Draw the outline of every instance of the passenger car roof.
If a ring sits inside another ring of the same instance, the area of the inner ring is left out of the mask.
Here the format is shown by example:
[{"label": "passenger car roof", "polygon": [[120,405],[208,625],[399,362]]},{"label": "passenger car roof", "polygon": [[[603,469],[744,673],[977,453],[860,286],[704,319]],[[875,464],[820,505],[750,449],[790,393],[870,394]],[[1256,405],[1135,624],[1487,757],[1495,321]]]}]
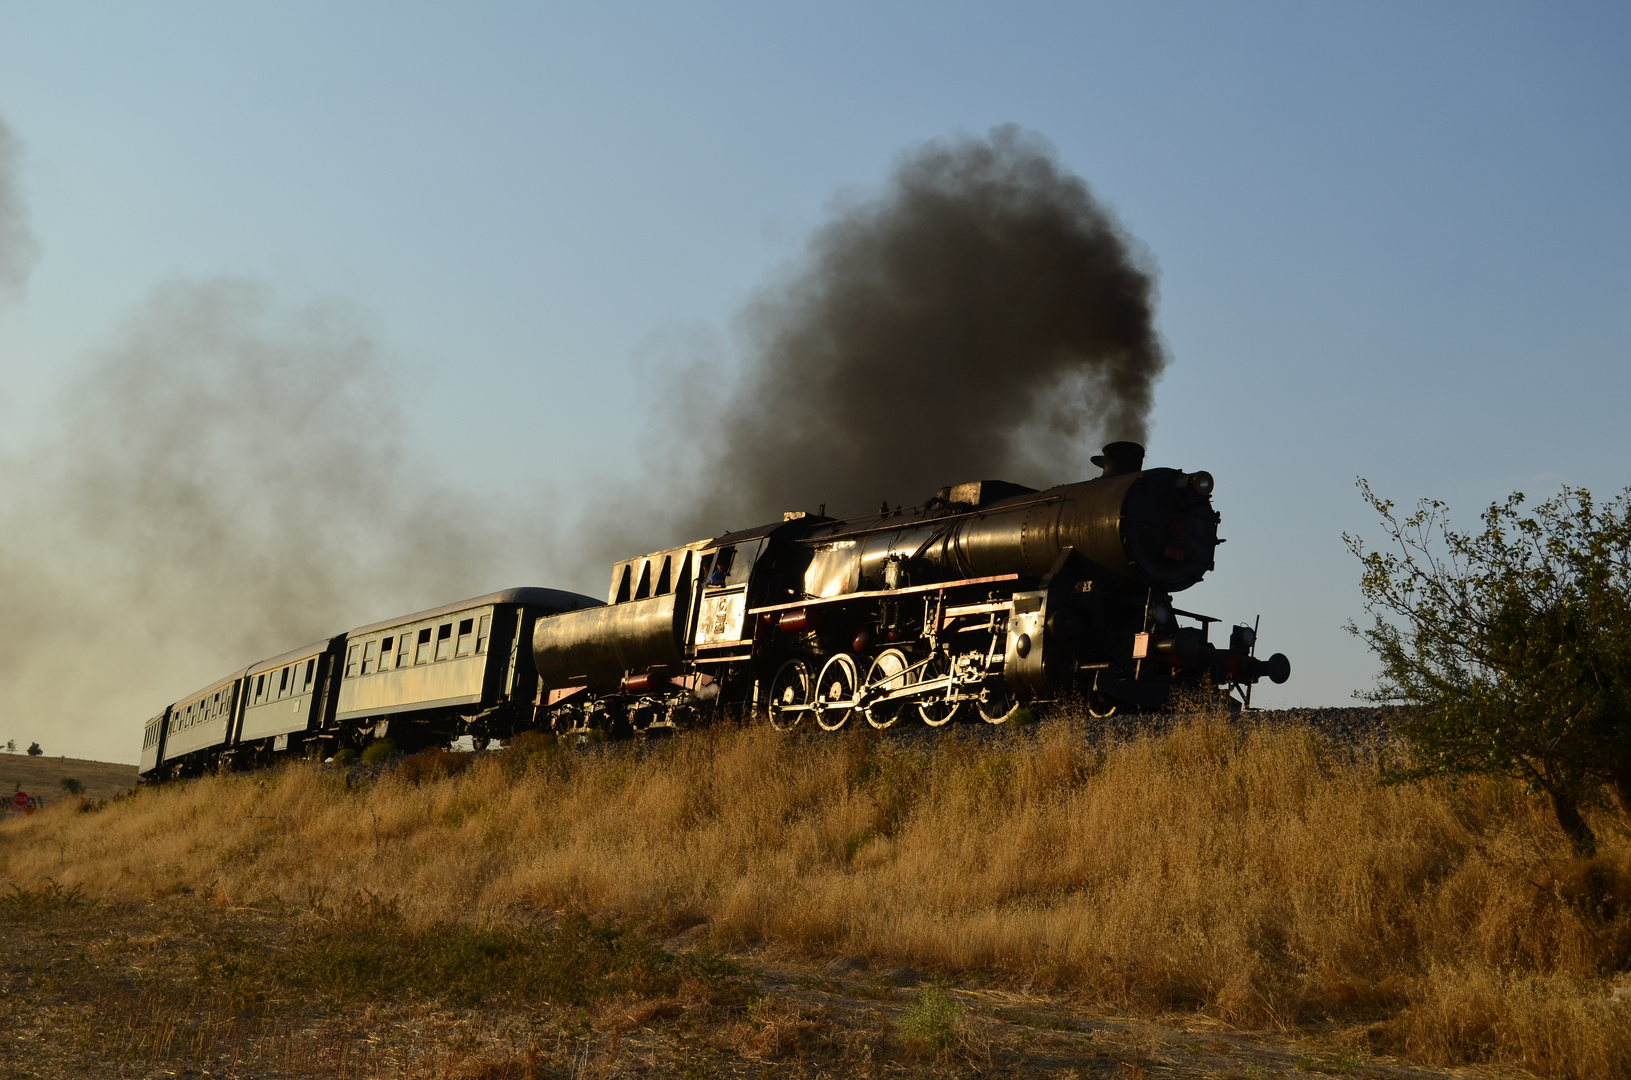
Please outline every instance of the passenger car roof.
[{"label": "passenger car roof", "polygon": [[332,646],[337,638],[328,638],[259,662],[247,669],[246,675],[254,675],[266,670],[280,667],[292,661],[304,659],[320,654]]},{"label": "passenger car roof", "polygon": [[596,606],[604,606],[603,601],[590,597],[562,590],[532,587],[524,587],[500,591],[414,613],[383,620],[350,630],[348,636],[355,637],[407,623],[433,618],[477,606],[508,603],[544,607],[552,614]]},{"label": "passenger car roof", "polygon": [[172,705],[187,703],[211,694],[222,687],[233,683],[247,674],[248,669],[242,669],[208,684],[202,688],[185,695],[178,697]]}]

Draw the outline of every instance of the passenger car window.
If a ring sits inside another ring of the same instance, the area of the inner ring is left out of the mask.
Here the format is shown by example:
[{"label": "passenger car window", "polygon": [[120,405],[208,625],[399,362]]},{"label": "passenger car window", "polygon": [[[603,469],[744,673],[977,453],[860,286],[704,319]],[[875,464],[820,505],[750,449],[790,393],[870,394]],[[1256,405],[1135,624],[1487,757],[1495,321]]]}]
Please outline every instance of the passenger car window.
[{"label": "passenger car window", "polygon": [[306,661],[304,676],[303,689],[309,689],[312,684],[315,670],[315,657]]},{"label": "passenger car window", "polygon": [[375,670],[379,642],[370,641],[365,644],[361,665],[360,673],[364,675],[368,674]]},{"label": "passenger car window", "polygon": [[352,678],[357,674],[358,661],[361,649],[359,645],[351,645],[348,649],[345,676],[347,678]]},{"label": "passenger car window", "polygon": [[440,625],[437,630],[436,660],[440,661],[450,657],[452,649],[452,623]]},{"label": "passenger car window", "polygon": [[492,619],[492,615],[483,615],[480,619],[477,638],[476,653],[486,653]]},{"label": "passenger car window", "polygon": [[474,619],[463,619],[458,626],[458,634],[455,655],[461,657],[470,655],[472,651]]},{"label": "passenger car window", "polygon": [[398,642],[399,651],[396,666],[400,668],[408,665],[410,654],[410,644],[412,640],[412,632],[404,632],[399,635]]},{"label": "passenger car window", "polygon": [[265,686],[266,675],[263,673],[257,677],[254,695],[254,699],[257,703],[261,700]]},{"label": "passenger car window", "polygon": [[431,658],[431,648],[430,643],[432,630],[428,627],[418,631],[415,655],[415,664],[421,664],[429,662]]}]

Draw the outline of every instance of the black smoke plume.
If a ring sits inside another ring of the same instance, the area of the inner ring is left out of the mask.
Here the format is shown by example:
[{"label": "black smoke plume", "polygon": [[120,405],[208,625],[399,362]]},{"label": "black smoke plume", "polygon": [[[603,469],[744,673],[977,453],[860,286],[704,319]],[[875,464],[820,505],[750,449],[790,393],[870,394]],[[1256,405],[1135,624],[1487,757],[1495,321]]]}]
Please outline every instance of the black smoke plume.
[{"label": "black smoke plume", "polygon": [[1092,476],[1085,457],[1108,439],[1145,440],[1154,386],[1166,360],[1153,322],[1153,275],[1120,224],[1042,138],[1007,125],[983,137],[932,142],[904,156],[882,194],[847,207],[814,234],[802,265],[750,305],[741,322],[748,354],[741,380],[732,390],[689,386],[684,412],[693,428],[711,429],[685,533],[697,535],[772,519],[783,509],[828,507],[828,513],[868,512],[884,501],[914,504],[948,483],[993,477],[1044,485]]}]

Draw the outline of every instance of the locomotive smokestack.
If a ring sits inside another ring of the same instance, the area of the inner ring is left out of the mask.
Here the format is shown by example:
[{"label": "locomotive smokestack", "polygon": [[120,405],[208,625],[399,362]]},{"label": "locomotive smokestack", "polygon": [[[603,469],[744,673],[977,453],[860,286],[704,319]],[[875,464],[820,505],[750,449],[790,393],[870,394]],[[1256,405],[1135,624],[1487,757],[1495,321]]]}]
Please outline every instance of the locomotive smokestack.
[{"label": "locomotive smokestack", "polygon": [[1093,456],[1091,460],[1093,464],[1103,468],[1102,477],[1109,477],[1142,471],[1145,448],[1139,443],[1128,441],[1118,441],[1104,445],[1102,454]]}]

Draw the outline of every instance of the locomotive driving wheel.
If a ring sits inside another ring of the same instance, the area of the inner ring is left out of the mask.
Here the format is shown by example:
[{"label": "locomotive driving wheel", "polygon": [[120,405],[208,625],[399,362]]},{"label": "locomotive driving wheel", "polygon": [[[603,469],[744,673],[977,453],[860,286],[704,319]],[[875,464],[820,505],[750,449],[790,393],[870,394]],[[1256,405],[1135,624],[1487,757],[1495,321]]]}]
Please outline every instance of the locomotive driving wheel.
[{"label": "locomotive driving wheel", "polygon": [[823,667],[816,683],[814,710],[817,723],[825,731],[837,731],[845,725],[854,711],[859,693],[859,681],[857,667],[852,657],[846,653],[838,653],[831,657]]},{"label": "locomotive driving wheel", "polygon": [[1010,718],[1019,709],[1019,704],[1012,690],[1002,678],[989,679],[982,687],[976,707],[982,719],[991,724],[1001,724]]},{"label": "locomotive driving wheel", "polygon": [[[865,685],[868,691],[881,695],[900,690],[914,681],[913,673],[909,672],[910,663],[904,653],[898,649],[891,648],[886,650],[874,659],[869,669]],[[907,707],[906,702],[898,700],[870,704],[864,708],[865,717],[872,727],[882,729],[890,727],[903,715]]]},{"label": "locomotive driving wheel", "polygon": [[812,695],[812,682],[808,666],[802,660],[794,659],[783,664],[770,683],[766,709],[772,727],[780,731],[789,731],[798,725],[808,710]]},{"label": "locomotive driving wheel", "polygon": [[[920,717],[926,725],[933,727],[943,726],[960,717],[964,713],[965,702],[950,698],[954,687],[949,684],[930,692],[918,699],[918,710]],[[937,653],[921,670],[919,681],[927,681],[947,676],[953,670],[950,658],[943,653]]]}]

